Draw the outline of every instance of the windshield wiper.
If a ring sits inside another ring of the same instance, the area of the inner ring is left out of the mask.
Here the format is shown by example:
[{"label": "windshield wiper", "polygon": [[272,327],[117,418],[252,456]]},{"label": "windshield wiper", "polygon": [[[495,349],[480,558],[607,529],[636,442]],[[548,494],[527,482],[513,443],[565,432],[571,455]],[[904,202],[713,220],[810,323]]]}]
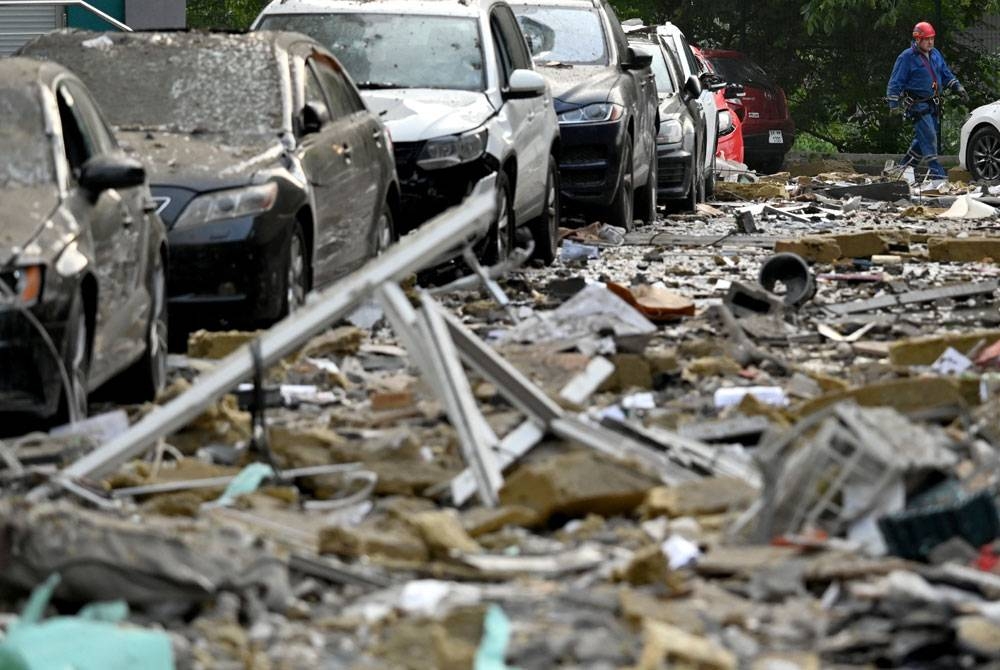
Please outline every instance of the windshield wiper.
[{"label": "windshield wiper", "polygon": [[399,88],[397,84],[389,82],[364,81],[356,84],[358,89],[366,90],[379,90]]}]

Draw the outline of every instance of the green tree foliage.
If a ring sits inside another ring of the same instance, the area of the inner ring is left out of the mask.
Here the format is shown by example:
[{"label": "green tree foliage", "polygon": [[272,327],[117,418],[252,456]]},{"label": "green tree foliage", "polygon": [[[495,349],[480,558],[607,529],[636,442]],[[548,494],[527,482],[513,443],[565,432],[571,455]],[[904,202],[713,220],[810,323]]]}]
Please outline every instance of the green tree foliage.
[{"label": "green tree foliage", "polygon": [[228,30],[243,31],[248,29],[253,21],[269,0],[188,0],[187,7],[187,20],[188,26],[195,29],[214,30]]},{"label": "green tree foliage", "polygon": [[[971,107],[1000,98],[998,44],[977,44],[962,35],[962,31],[977,24],[982,15],[1000,14],[1000,0],[949,0],[942,3],[940,16],[933,0],[917,0],[906,3],[887,0],[707,0],[612,0],[622,20],[638,16],[649,22],[673,21],[683,29],[690,40],[704,47],[738,49],[760,64],[786,92],[798,131],[828,141],[843,152],[899,152],[909,136],[909,129],[892,122],[886,111],[885,88],[897,55],[909,45],[912,26],[919,20],[931,20],[938,32],[937,45],[972,97]],[[968,110],[952,99],[945,107],[945,126],[960,126]],[[954,142],[955,132],[944,134]],[[946,143],[945,151],[957,151]]]}]

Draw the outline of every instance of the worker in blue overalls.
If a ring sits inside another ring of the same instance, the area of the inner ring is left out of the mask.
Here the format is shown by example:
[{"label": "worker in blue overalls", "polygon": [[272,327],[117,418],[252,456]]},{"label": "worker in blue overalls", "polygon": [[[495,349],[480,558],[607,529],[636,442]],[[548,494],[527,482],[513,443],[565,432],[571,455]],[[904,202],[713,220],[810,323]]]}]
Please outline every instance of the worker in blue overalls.
[{"label": "worker in blue overalls", "polygon": [[934,48],[935,30],[929,22],[919,22],[913,27],[911,47],[903,51],[897,58],[891,74],[887,89],[887,95],[890,113],[899,113],[914,122],[914,140],[899,164],[904,167],[922,162],[928,163],[928,176],[932,179],[944,178],[946,174],[938,160],[938,137],[940,128],[941,94],[943,90],[950,90],[964,101],[969,101],[967,92],[949,68],[940,52]]}]

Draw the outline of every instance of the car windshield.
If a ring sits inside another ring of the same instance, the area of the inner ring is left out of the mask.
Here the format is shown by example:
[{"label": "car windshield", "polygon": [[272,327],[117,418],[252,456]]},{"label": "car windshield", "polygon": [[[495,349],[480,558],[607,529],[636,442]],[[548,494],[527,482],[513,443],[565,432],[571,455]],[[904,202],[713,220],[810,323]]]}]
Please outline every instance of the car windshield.
[{"label": "car windshield", "polygon": [[514,5],[514,10],[535,61],[543,64],[551,63],[607,65],[610,61],[601,18],[597,10],[531,5]]},{"label": "car windshield", "polygon": [[361,89],[394,88],[430,88],[481,91],[485,89],[484,60],[477,21],[473,18],[420,15],[395,15],[372,13],[327,13],[316,14],[272,15],[264,18],[260,27],[265,29],[297,31],[312,37],[332,51]]},{"label": "car windshield", "polygon": [[637,43],[633,44],[644,51],[652,54],[652,62],[651,67],[655,80],[658,94],[668,94],[677,92],[676,84],[670,74],[662,50],[652,45],[648,45],[644,43]]},{"label": "car windshield", "polygon": [[769,85],[770,79],[765,71],[759,66],[751,61],[744,58],[734,58],[712,57],[708,59],[716,71],[726,82],[741,83],[755,82]]},{"label": "car windshield", "polygon": [[50,143],[45,131],[44,120],[38,89],[25,87],[21,88],[0,88],[0,134],[0,183],[0,187],[17,186],[36,186],[54,182],[53,155]]},{"label": "car windshield", "polygon": [[277,61],[270,43],[262,39],[193,33],[173,35],[102,36],[94,39],[82,39],[72,33],[47,37],[25,50],[25,55],[38,56],[66,64],[91,91],[111,124],[122,129],[160,129],[184,133],[206,133],[230,135],[276,135],[282,131],[282,90]]}]

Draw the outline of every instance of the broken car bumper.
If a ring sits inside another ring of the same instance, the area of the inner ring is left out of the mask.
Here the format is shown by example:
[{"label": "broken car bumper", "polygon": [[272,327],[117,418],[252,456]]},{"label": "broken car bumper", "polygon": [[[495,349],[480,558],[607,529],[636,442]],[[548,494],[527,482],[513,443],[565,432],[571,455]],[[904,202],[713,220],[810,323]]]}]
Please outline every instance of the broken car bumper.
[{"label": "broken car bumper", "polygon": [[560,124],[561,152],[559,165],[562,197],[575,203],[608,207],[615,198],[619,181],[621,158],[627,135],[626,126],[620,121],[606,123]]}]

